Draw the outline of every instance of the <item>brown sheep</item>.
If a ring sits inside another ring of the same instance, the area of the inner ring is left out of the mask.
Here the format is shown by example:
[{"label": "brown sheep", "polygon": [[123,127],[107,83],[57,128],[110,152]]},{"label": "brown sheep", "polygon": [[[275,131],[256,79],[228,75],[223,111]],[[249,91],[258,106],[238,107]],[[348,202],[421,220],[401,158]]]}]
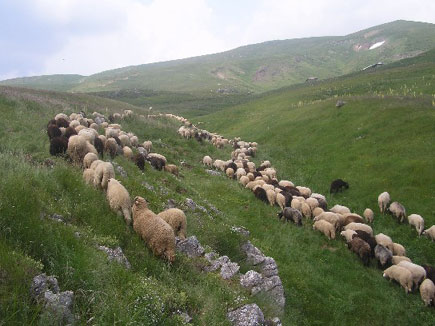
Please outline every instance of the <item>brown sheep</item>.
[{"label": "brown sheep", "polygon": [[183,211],[177,208],[171,208],[161,212],[157,215],[170,225],[171,227],[174,231],[174,235],[179,237],[181,239],[185,239],[187,235],[187,220],[186,216]]},{"label": "brown sheep", "polygon": [[352,240],[348,243],[348,248],[359,256],[365,266],[368,266],[370,261],[371,251],[369,244],[360,238],[356,236],[354,236]]}]

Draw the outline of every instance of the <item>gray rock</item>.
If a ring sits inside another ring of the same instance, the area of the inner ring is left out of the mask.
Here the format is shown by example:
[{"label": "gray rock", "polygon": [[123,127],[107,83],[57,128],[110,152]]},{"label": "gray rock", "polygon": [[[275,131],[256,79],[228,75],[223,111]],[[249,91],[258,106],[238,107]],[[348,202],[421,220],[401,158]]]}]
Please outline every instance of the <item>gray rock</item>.
[{"label": "gray rock", "polygon": [[249,289],[254,287],[257,286],[263,282],[263,278],[261,274],[255,271],[251,270],[245,274],[241,276],[240,280],[240,284],[244,287]]},{"label": "gray rock", "polygon": [[345,101],[339,100],[336,102],[336,107],[339,108],[345,105],[347,103]]},{"label": "gray rock", "polygon": [[105,252],[108,256],[108,260],[111,261],[115,261],[129,269],[131,268],[131,265],[128,260],[125,256],[122,250],[119,246],[117,248],[113,249],[103,246],[98,246],[98,249]]},{"label": "gray rock", "polygon": [[165,207],[166,207],[166,209],[172,208],[176,208],[177,206],[176,201],[173,199],[168,199],[167,203]]},{"label": "gray rock", "polygon": [[241,226],[232,226],[231,229],[232,231],[243,235],[247,237],[249,237],[250,233],[245,227]]},{"label": "gray rock", "polygon": [[44,298],[44,295],[46,291],[51,291],[54,293],[59,293],[60,289],[58,285],[58,282],[56,278],[52,276],[48,276],[44,273],[36,276],[33,278],[30,291],[31,295],[32,298],[38,302]]},{"label": "gray rock", "polygon": [[116,170],[123,178],[127,178],[128,175],[127,174],[123,167],[119,165],[116,165]]},{"label": "gray rock", "polygon": [[208,252],[210,253],[206,253],[204,256],[208,262],[209,260],[210,264],[212,262],[219,258],[218,254],[214,252]]},{"label": "gray rock", "polygon": [[55,214],[52,214],[49,218],[58,222],[66,224],[65,218],[62,215],[54,213]]},{"label": "gray rock", "polygon": [[193,319],[185,312],[183,312],[179,310],[178,311],[177,309],[176,314],[180,315],[183,320],[183,322],[187,324],[187,323],[191,323]]},{"label": "gray rock", "polygon": [[186,204],[191,210],[195,210],[197,209],[203,211],[205,213],[207,213],[207,211],[204,207],[197,204],[191,199],[190,198],[186,198]]},{"label": "gray rock", "polygon": [[198,257],[204,255],[204,249],[199,242],[195,236],[192,236],[182,240],[177,237],[176,240],[176,250],[187,255],[189,257]]},{"label": "gray rock", "polygon": [[155,190],[153,186],[149,184],[145,181],[144,180],[141,184],[147,189],[150,191],[155,192]]},{"label": "gray rock", "polygon": [[242,245],[241,250],[246,254],[248,263],[253,265],[257,265],[263,262],[266,258],[262,252],[257,248],[249,241],[246,242],[246,243]]},{"label": "gray rock", "polygon": [[280,307],[283,308],[285,304],[285,300],[284,291],[281,280],[278,276],[273,276],[269,278],[264,278],[263,282],[256,286],[252,288],[251,293],[254,295],[260,292],[266,293],[271,299],[275,303]]},{"label": "gray rock", "polygon": [[220,275],[223,279],[228,280],[226,279],[231,279],[239,271],[240,267],[237,263],[232,262],[228,262],[223,264],[222,263]]},{"label": "gray rock", "polygon": [[215,176],[222,176],[222,173],[218,171],[206,169],[205,172],[210,175]]},{"label": "gray rock", "polygon": [[277,276],[278,274],[278,269],[277,265],[275,261],[272,257],[266,257],[260,266],[260,270],[263,275],[263,276],[268,277]]},{"label": "gray rock", "polygon": [[227,317],[233,326],[262,326],[264,323],[264,316],[260,308],[255,304],[249,304],[241,307],[228,313]]}]

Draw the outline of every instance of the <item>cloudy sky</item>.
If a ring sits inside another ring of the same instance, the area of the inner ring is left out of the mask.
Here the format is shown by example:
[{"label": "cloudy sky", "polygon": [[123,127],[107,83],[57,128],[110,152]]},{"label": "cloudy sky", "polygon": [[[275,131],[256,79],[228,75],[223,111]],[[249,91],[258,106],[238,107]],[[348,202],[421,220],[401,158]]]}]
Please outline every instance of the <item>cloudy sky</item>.
[{"label": "cloudy sky", "polygon": [[120,67],[188,57],[224,51],[240,46],[269,40],[331,35],[344,35],[376,25],[400,19],[435,23],[435,0],[251,0],[0,0],[0,80],[17,77],[46,74],[75,73],[85,75]]}]

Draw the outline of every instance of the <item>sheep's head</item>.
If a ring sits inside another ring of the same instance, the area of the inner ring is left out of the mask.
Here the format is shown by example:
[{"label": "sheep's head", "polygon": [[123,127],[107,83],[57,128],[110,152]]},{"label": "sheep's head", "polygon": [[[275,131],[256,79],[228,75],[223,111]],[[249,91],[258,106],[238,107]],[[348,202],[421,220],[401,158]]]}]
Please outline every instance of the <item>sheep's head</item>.
[{"label": "sheep's head", "polygon": [[136,206],[138,208],[147,208],[147,204],[146,200],[142,197],[138,196],[136,196],[134,200],[134,206]]}]

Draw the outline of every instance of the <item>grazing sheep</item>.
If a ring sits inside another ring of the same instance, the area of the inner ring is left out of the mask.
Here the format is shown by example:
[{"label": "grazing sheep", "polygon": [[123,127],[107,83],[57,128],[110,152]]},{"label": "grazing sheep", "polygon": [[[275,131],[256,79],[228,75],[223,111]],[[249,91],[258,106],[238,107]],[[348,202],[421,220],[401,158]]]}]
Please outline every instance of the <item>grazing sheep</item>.
[{"label": "grazing sheep", "polygon": [[236,171],[236,177],[239,181],[242,176],[246,176],[247,173],[246,172],[244,168],[238,168]]},{"label": "grazing sheep", "polygon": [[365,266],[368,266],[370,261],[371,251],[369,244],[362,239],[358,237],[354,237],[348,244],[348,248],[359,256]]},{"label": "grazing sheep", "polygon": [[127,135],[123,134],[118,136],[120,141],[121,141],[121,146],[123,147],[127,146],[129,147],[133,146],[131,144],[130,138]]},{"label": "grazing sheep", "polygon": [[94,129],[87,128],[80,130],[78,133],[79,136],[81,136],[86,139],[89,143],[94,144],[94,141],[97,136],[98,138],[98,134]]},{"label": "grazing sheep", "polygon": [[368,223],[372,223],[374,218],[374,214],[372,210],[370,208],[366,208],[364,211],[363,215],[366,220]]},{"label": "grazing sheep", "polygon": [[421,266],[407,261],[402,261],[396,266],[400,266],[403,267],[407,269],[411,272],[415,288],[418,288],[419,284],[426,278],[426,273],[425,269]]},{"label": "grazing sheep", "polygon": [[382,245],[378,244],[375,248],[375,257],[378,261],[378,265],[383,268],[384,268],[391,265],[392,261],[393,254],[392,253],[390,250]]},{"label": "grazing sheep", "polygon": [[185,239],[187,235],[187,219],[185,213],[181,210],[177,208],[171,208],[161,212],[157,215],[170,225],[173,230],[175,236],[178,237],[177,236],[181,239]]},{"label": "grazing sheep", "polygon": [[392,216],[396,218],[400,224],[401,224],[406,217],[406,211],[403,205],[398,202],[394,202],[389,206],[388,210]]},{"label": "grazing sheep", "polygon": [[143,143],[143,147],[147,150],[148,154],[151,150],[152,148],[152,144],[153,145],[151,141],[146,141]]},{"label": "grazing sheep", "polygon": [[133,158],[134,163],[138,166],[139,169],[143,171],[145,166],[145,160],[144,156],[140,153],[137,153]]},{"label": "grazing sheep", "polygon": [[57,121],[57,120],[62,118],[63,119],[67,120],[68,122],[69,118],[66,114],[62,113],[58,113],[55,117],[54,119]]},{"label": "grazing sheep", "polygon": [[56,124],[59,128],[62,127],[67,128],[69,125],[69,121],[68,123],[67,119],[61,118],[57,119],[56,120]]},{"label": "grazing sheep", "polygon": [[302,216],[301,212],[296,209],[289,207],[285,207],[282,211],[277,214],[278,218],[282,220],[283,218],[287,221],[290,221],[296,224],[297,225],[302,225]]},{"label": "grazing sheep", "polygon": [[332,224],[337,232],[341,227],[340,219],[338,215],[332,212],[325,212],[321,214],[315,217],[314,217],[313,221],[317,221],[324,220]]},{"label": "grazing sheep", "polygon": [[55,137],[50,140],[50,144],[49,153],[54,156],[61,155],[65,154],[68,148],[68,139],[63,136],[58,136],[60,137]]},{"label": "grazing sheep", "polygon": [[425,306],[429,306],[435,302],[435,286],[432,280],[428,279],[425,279],[420,286],[419,290],[420,292],[421,297],[425,305]]},{"label": "grazing sheep", "polygon": [[54,137],[58,137],[62,136],[62,132],[61,132],[60,128],[55,125],[50,124],[47,128],[47,134],[49,138],[49,140],[53,139]]},{"label": "grazing sheep", "polygon": [[300,211],[302,206],[302,202],[298,199],[297,198],[293,198],[291,202],[291,207]]},{"label": "grazing sheep", "polygon": [[212,167],[213,162],[211,157],[209,156],[204,156],[203,160],[202,161],[203,164],[208,166],[211,167]]},{"label": "grazing sheep", "polygon": [[92,163],[90,167],[90,169],[93,169],[95,171],[98,165],[102,163],[103,163],[105,162],[101,160],[97,160],[93,162]]},{"label": "grazing sheep", "polygon": [[164,166],[164,169],[165,171],[170,173],[178,177],[179,173],[178,167],[176,165],[172,164],[168,164]]},{"label": "grazing sheep", "polygon": [[428,236],[433,242],[435,239],[435,225],[432,225],[431,227],[423,231],[422,234]]},{"label": "grazing sheep", "polygon": [[171,264],[175,259],[175,239],[174,232],[170,225],[150,210],[149,209],[146,201],[143,197],[136,196],[132,210],[133,212],[133,228],[137,234],[138,233],[151,249],[154,255],[159,256],[164,256]]},{"label": "grazing sheep", "polygon": [[318,230],[328,237],[329,240],[334,239],[335,239],[335,227],[330,223],[324,220],[317,220],[319,221],[315,221],[313,225],[313,230]]},{"label": "grazing sheep", "polygon": [[333,181],[332,182],[330,186],[330,193],[337,193],[340,191],[344,191],[342,190],[347,189],[349,188],[349,184],[341,179],[337,179]]},{"label": "grazing sheep", "polygon": [[123,156],[128,159],[131,160],[133,159],[133,152],[130,147],[126,146],[124,146],[123,149]]},{"label": "grazing sheep", "polygon": [[134,135],[130,137],[131,146],[138,147],[138,137]]},{"label": "grazing sheep", "polygon": [[311,196],[312,192],[308,187],[297,186],[296,189],[298,189],[301,195],[305,198],[309,198]]},{"label": "grazing sheep", "polygon": [[378,204],[380,211],[383,215],[384,212],[386,212],[388,205],[390,202],[390,196],[388,192],[382,192],[378,197]]},{"label": "grazing sheep", "polygon": [[154,153],[150,153],[147,157],[147,159],[150,163],[152,167],[160,171],[163,169],[167,162],[163,155],[158,154]]},{"label": "grazing sheep", "polygon": [[346,213],[342,215],[342,225],[345,226],[353,222],[355,223],[359,223],[364,224],[365,221],[364,220],[360,215],[353,213]]},{"label": "grazing sheep", "polygon": [[266,194],[268,201],[270,205],[270,206],[274,206],[276,202],[276,192],[274,190],[270,189],[266,189]]},{"label": "grazing sheep", "polygon": [[95,170],[88,168],[84,170],[83,174],[83,178],[86,184],[90,185],[94,185]]},{"label": "grazing sheep", "polygon": [[344,230],[346,231],[341,231],[340,235],[345,238],[348,243],[353,239],[353,236],[357,234],[355,231],[351,230]]},{"label": "grazing sheep", "polygon": [[411,259],[407,258],[409,257],[401,256],[393,255],[392,260],[392,264],[395,265],[399,264],[402,261],[406,261],[411,262]]},{"label": "grazing sheep", "polygon": [[77,135],[77,131],[72,127],[70,126],[65,129],[65,133],[64,136],[69,139],[71,136],[76,135]]},{"label": "grazing sheep", "polygon": [[248,176],[242,176],[239,181],[239,183],[243,185],[244,187],[248,184],[250,180],[249,180]]},{"label": "grazing sheep", "polygon": [[235,177],[234,173],[234,169],[232,168],[227,168],[225,171],[226,175],[231,179],[234,179]]},{"label": "grazing sheep", "polygon": [[253,190],[255,197],[265,202],[265,203],[269,203],[267,196],[266,190],[264,189],[260,186],[256,186]]},{"label": "grazing sheep", "polygon": [[[74,163],[78,165],[82,163],[84,157],[88,152],[92,152],[91,146],[93,147],[85,138],[79,135],[74,135],[69,138],[67,152],[68,155]],[[96,151],[94,147],[93,150],[96,154]]]},{"label": "grazing sheep", "polygon": [[88,169],[94,161],[98,160],[98,156],[94,153],[87,153],[84,157],[83,161],[83,165],[84,169]]},{"label": "grazing sheep", "polygon": [[405,290],[406,294],[407,293],[411,292],[412,288],[412,274],[406,269],[397,265],[394,265],[384,270],[383,277],[389,280],[394,280],[400,284]]},{"label": "grazing sheep", "polygon": [[278,186],[287,187],[294,187],[294,185],[291,181],[285,180],[280,180],[278,184],[280,185]]},{"label": "grazing sheep", "polygon": [[108,183],[109,179],[114,178],[115,174],[113,166],[110,162],[102,162],[96,166],[95,171],[94,186],[99,189],[103,189],[106,190],[107,188]]},{"label": "grazing sheep", "polygon": [[118,181],[113,178],[109,178],[107,186],[107,192],[106,196],[109,203],[110,208],[119,215],[123,215],[126,223],[129,225],[131,224],[131,202],[129,194],[125,187]]},{"label": "grazing sheep", "polygon": [[421,266],[425,269],[426,273],[426,277],[430,279],[435,283],[435,267],[425,264],[424,264]]},{"label": "grazing sheep", "polygon": [[[96,137],[94,141],[94,146],[97,151],[101,156],[102,158],[104,155],[104,144],[102,140],[98,137]],[[104,137],[103,135],[102,137]]]},{"label": "grazing sheep", "polygon": [[113,138],[108,138],[106,142],[106,145],[105,147],[106,153],[107,151],[113,160],[118,151],[118,145],[115,139]]},{"label": "grazing sheep", "polygon": [[[369,244],[371,251],[371,255],[373,258],[375,254],[374,251],[377,244],[375,239],[373,236],[366,232],[361,230],[356,230],[355,233],[354,237],[356,236],[360,238]],[[350,231],[349,229],[348,231]]]},{"label": "grazing sheep", "polygon": [[313,217],[312,216],[312,214],[310,206],[305,202],[303,202],[301,206],[301,211],[304,216],[304,217],[309,218]]},{"label": "grazing sheep", "polygon": [[357,223],[353,222],[348,224],[343,228],[346,229],[350,229],[355,231],[357,230],[361,230],[366,232],[370,234],[371,235],[373,235],[373,231],[371,227],[363,223]]},{"label": "grazing sheep", "polygon": [[304,201],[310,206],[311,211],[315,211],[313,210],[319,206],[319,204],[318,200],[312,197],[308,198]]},{"label": "grazing sheep", "polygon": [[380,233],[375,236],[375,237],[377,244],[383,245],[391,251],[393,251],[393,243],[392,239],[388,236],[382,233]]},{"label": "grazing sheep", "polygon": [[406,251],[404,247],[400,244],[397,243],[393,243],[393,251],[392,249],[393,255],[402,256],[406,256]]},{"label": "grazing sheep", "polygon": [[424,220],[420,215],[416,214],[412,214],[408,216],[408,220],[409,224],[415,227],[417,232],[418,232],[419,237],[421,235],[424,229]]},{"label": "grazing sheep", "polygon": [[318,207],[316,207],[313,211],[313,216],[315,217],[323,213],[324,211],[322,208]]},{"label": "grazing sheep", "polygon": [[344,215],[344,214],[349,213],[351,213],[350,209],[348,207],[340,205],[335,205],[329,210],[332,212]]},{"label": "grazing sheep", "polygon": [[316,199],[318,201],[319,205],[319,207],[323,209],[325,212],[327,209],[327,202],[325,196],[322,195],[317,193],[312,193],[311,197]]}]

